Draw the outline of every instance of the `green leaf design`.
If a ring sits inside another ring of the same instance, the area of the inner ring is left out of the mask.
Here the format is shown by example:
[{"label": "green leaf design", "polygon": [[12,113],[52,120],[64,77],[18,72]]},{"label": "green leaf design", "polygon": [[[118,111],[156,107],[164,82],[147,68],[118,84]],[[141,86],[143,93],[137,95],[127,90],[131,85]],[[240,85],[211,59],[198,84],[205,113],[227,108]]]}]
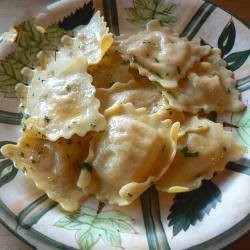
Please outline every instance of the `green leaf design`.
[{"label": "green leaf design", "polygon": [[245,174],[249,176],[250,176],[250,167],[242,165],[238,163],[234,162],[229,162],[226,166],[226,168],[240,173]]},{"label": "green leaf design", "polygon": [[224,28],[218,40],[218,47],[221,49],[222,53],[222,57],[227,54],[231,51],[234,45],[236,34],[235,26],[232,19],[231,19]]},{"label": "green leaf design", "polygon": [[194,225],[199,220],[201,221],[205,215],[210,213],[211,209],[216,207],[217,203],[221,201],[221,192],[217,186],[213,182],[209,180],[204,180],[201,187],[198,189],[190,192],[177,194],[174,199],[174,202],[170,209],[170,213],[168,217],[169,222],[169,226],[173,226],[173,236],[177,235],[181,230],[187,231],[190,225]]},{"label": "green leaf design", "polygon": [[147,22],[153,19],[157,19],[161,21],[162,25],[171,25],[175,23],[176,22],[176,18],[173,14],[176,8],[176,4],[172,3],[166,3],[165,0],[133,0],[133,7],[128,8],[127,11],[130,17],[128,20],[131,23],[137,26],[144,27]]},{"label": "green leaf design", "polygon": [[81,212],[72,215],[68,215],[62,218],[54,224],[55,226],[71,230],[77,230],[76,235],[76,239],[81,249],[89,249],[101,238],[107,245],[112,246],[121,247],[121,240],[120,233],[136,233],[130,223],[131,219],[126,215],[118,211],[106,211],[98,213],[94,209],[87,207],[83,207]]},{"label": "green leaf design", "polygon": [[28,20],[19,25],[15,27],[18,32],[18,36],[16,42],[16,47],[15,51],[7,56],[4,60],[0,62],[0,91],[5,93],[6,97],[15,97],[15,85],[20,82],[26,84],[28,79],[21,74],[21,69],[24,67],[34,67],[40,64],[37,58],[37,53],[41,51],[54,50],[59,46],[60,42],[60,38],[65,34],[71,34],[71,32],[67,32],[61,28],[54,24],[48,26],[45,33],[42,33],[37,30],[33,20]]},{"label": "green leaf design", "polygon": [[68,16],[64,17],[65,18],[61,21],[60,21],[58,25],[59,27],[64,29],[65,30],[71,30],[80,25],[84,25],[88,24],[90,20],[93,15],[95,10],[93,6],[93,2],[92,0],[84,4],[84,6],[78,9],[73,13]]},{"label": "green leaf design", "polygon": [[225,58],[224,59],[228,64],[227,68],[232,71],[234,71],[241,67],[244,64],[248,57],[250,53],[250,50],[244,50],[246,51],[236,52],[229,55]]},{"label": "green leaf design", "polygon": [[93,231],[86,229],[88,230],[79,230],[76,234],[76,239],[78,243],[79,244],[81,249],[89,249],[98,241],[99,237],[99,236],[95,231],[97,230],[91,230]]},{"label": "green leaf design", "polygon": [[242,143],[248,147],[250,147],[250,110],[248,109],[247,109],[242,112],[233,114],[232,121],[232,122],[235,126],[235,128],[233,131],[236,135],[236,136],[240,141]]},{"label": "green leaf design", "polygon": [[154,186],[152,186],[146,191],[142,194],[140,198],[141,200],[141,205],[143,216],[146,233],[148,244],[150,250],[170,250],[170,248],[166,234],[163,225],[161,218],[161,215],[159,199],[158,193]]},{"label": "green leaf design", "polygon": [[[1,150],[1,147],[7,144],[17,144],[15,142],[9,141],[0,141],[0,148]],[[0,159],[4,159],[5,158],[2,154],[0,150],[0,158]]]},{"label": "green leaf design", "polygon": [[0,123],[4,123],[8,124],[19,125],[21,124],[22,115],[21,113],[7,112],[9,111],[0,110]]},{"label": "green leaf design", "polygon": [[13,165],[12,161],[8,159],[7,159],[0,162],[0,187],[1,187],[12,180],[13,179],[14,179],[18,171]]}]

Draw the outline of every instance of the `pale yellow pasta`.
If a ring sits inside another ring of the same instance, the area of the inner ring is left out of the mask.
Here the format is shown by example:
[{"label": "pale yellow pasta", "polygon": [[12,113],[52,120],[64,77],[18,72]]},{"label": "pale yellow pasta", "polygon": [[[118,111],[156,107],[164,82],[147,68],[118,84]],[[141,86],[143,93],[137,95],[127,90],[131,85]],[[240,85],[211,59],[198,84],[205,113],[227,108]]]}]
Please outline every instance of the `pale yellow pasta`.
[{"label": "pale yellow pasta", "polygon": [[[160,121],[160,114],[150,114],[143,108],[139,109],[135,109],[131,103],[123,104],[117,104],[105,111],[105,116],[108,121],[108,127],[106,131],[102,133],[94,135],[93,139],[91,142],[89,154],[87,161],[92,165],[92,171],[93,175],[89,185],[90,192],[93,192],[99,200],[108,200],[110,204],[128,205],[163,175],[172,161],[175,154],[177,136],[178,136],[179,123],[172,124],[171,120]],[[86,190],[86,185],[79,180],[78,184]]]},{"label": "pale yellow pasta", "polygon": [[239,92],[235,89],[236,82],[231,71],[226,69],[226,62],[220,58],[220,49],[212,49],[210,54],[202,60],[202,62],[196,64],[188,74],[186,78],[179,81],[178,88],[174,90],[166,91],[164,93],[168,100],[171,107],[180,112],[184,111],[196,114],[201,111],[207,113],[211,111],[215,111],[219,113],[229,111],[234,112],[238,112],[244,109],[245,105],[239,100]]},{"label": "pale yellow pasta", "polygon": [[76,186],[76,183],[88,152],[89,139],[76,136],[73,136],[70,140],[62,139],[55,142],[51,142],[46,140],[24,136],[19,141],[17,145],[8,144],[2,147],[1,151],[4,156],[10,158],[14,163],[15,167],[22,170],[26,176],[34,181],[37,187],[47,193],[47,194],[51,199],[56,201],[67,211],[74,211],[78,209],[87,195],[84,191]]},{"label": "pale yellow pasta", "polygon": [[177,34],[172,32],[169,28],[162,26],[159,20],[153,20],[148,23],[146,30],[130,36],[120,37],[119,46],[123,59],[130,62],[130,66],[137,69],[141,75],[147,76],[149,80],[157,82],[165,88],[170,89],[177,88],[179,80],[185,77],[187,72],[192,68],[195,62],[199,62],[201,58],[207,55],[210,50],[209,46],[201,46],[194,42],[191,42],[184,38],[180,38]]},{"label": "pale yellow pasta", "polygon": [[[201,122],[207,124],[208,129],[194,131],[187,129],[178,140],[178,149],[173,162],[162,178],[155,184],[158,190],[172,193],[188,191],[198,188],[200,186],[203,179],[211,179],[214,173],[223,170],[227,162],[232,161],[237,161],[245,153],[245,148],[235,142],[232,133],[224,130],[221,124],[213,122],[203,118]],[[191,127],[194,125],[190,121]]]},{"label": "pale yellow pasta", "polygon": [[137,80],[139,81],[132,80],[127,83],[120,83],[118,82],[108,89],[106,88],[99,88],[96,92],[96,97],[101,101],[100,112],[103,113],[107,109],[117,103],[123,104],[128,103],[132,103],[135,108],[140,108],[144,107],[151,113],[157,113],[161,115],[162,120],[169,118],[173,121],[185,121],[185,116],[183,113],[173,110],[169,105],[167,100],[164,96],[160,87],[151,83],[146,79],[141,79]]},{"label": "pale yellow pasta", "polygon": [[88,72],[93,78],[93,85],[97,88],[108,88],[112,86],[115,82],[127,82],[135,77],[132,71],[129,67],[129,64],[123,61],[118,51],[116,46],[112,46],[107,52],[104,56],[100,63],[88,67]]},{"label": "pale yellow pasta", "polygon": [[89,65],[96,64],[100,61],[113,42],[113,35],[109,31],[108,27],[106,26],[106,22],[104,22],[104,18],[100,15],[100,11],[97,11],[86,26],[79,26],[73,30],[74,36],[72,44],[73,48],[69,47],[71,49],[71,53],[75,56],[81,55],[85,56]]},{"label": "pale yellow pasta", "polygon": [[21,105],[24,109],[23,130],[28,135],[47,139],[54,141],[61,137],[68,139],[75,134],[83,136],[90,131],[100,131],[105,129],[106,122],[104,118],[98,111],[100,103],[95,97],[95,87],[91,84],[92,78],[86,71],[87,64],[85,58],[82,56],[70,59],[63,53],[58,52],[56,61],[51,61],[44,70],[39,69],[35,70],[34,75],[28,87],[21,85],[16,86],[18,95],[21,99]]}]

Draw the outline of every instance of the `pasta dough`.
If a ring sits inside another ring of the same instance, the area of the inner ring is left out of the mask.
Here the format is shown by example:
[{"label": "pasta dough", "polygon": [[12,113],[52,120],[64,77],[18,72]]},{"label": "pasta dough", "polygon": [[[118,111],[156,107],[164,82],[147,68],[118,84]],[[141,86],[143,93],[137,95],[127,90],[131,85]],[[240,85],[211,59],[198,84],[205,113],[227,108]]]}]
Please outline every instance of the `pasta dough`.
[{"label": "pasta dough", "polygon": [[112,86],[115,82],[127,82],[135,77],[131,70],[129,68],[129,64],[123,61],[118,51],[116,46],[112,45],[111,47],[104,56],[100,63],[97,63],[99,64],[88,67],[88,72],[93,78],[93,84],[94,84],[96,88],[108,88]]},{"label": "pasta dough", "polygon": [[44,138],[54,141],[61,137],[68,139],[75,134],[83,136],[90,131],[100,131],[105,129],[106,123],[104,118],[98,111],[100,103],[95,97],[95,88],[91,85],[92,77],[86,71],[87,64],[85,58],[81,56],[71,59],[68,58],[65,53],[58,52],[57,61],[51,61],[47,66],[46,70],[36,70],[29,86],[17,85],[17,92],[22,102],[21,106],[24,106],[24,116],[23,123],[24,131],[27,135],[35,137]]},{"label": "pasta dough", "polygon": [[102,200],[107,199],[111,204],[128,205],[138,197],[143,192],[162,176],[169,166],[175,154],[177,135],[178,135],[179,123],[172,124],[171,120],[160,121],[158,114],[149,115],[145,109],[135,109],[131,103],[122,105],[117,104],[105,111],[105,116],[108,121],[108,127],[106,131],[100,134],[95,135],[91,142],[89,155],[87,160],[93,168],[93,173],[92,184],[90,182],[90,190],[92,185],[95,186],[92,192],[96,194],[97,199]]},{"label": "pasta dough", "polygon": [[82,138],[74,135],[71,140],[61,139],[55,142],[24,136],[24,137],[20,139],[17,145],[8,144],[2,147],[1,151],[4,156],[10,158],[14,163],[15,167],[24,171],[28,178],[32,179],[38,188],[46,192],[51,199],[56,201],[67,211],[74,211],[78,209],[82,201],[86,198],[87,194],[82,190],[76,186],[76,182],[80,174],[81,169],[88,152],[88,138]]},{"label": "pasta dough", "polygon": [[103,56],[112,44],[113,42],[113,35],[109,31],[108,27],[107,27],[103,17],[100,15],[100,11],[97,11],[91,19],[87,25],[83,26],[83,25],[79,26],[73,30],[74,37],[72,42],[70,42],[71,46],[69,46],[70,52],[74,57],[81,55],[85,56],[87,60],[88,65],[97,64],[101,60]]},{"label": "pasta dough", "polygon": [[232,72],[226,69],[226,62],[220,58],[220,49],[212,49],[211,53],[201,62],[196,64],[192,70],[188,73],[187,78],[180,80],[177,89],[163,92],[169,101],[170,106],[174,109],[180,112],[184,111],[196,114],[201,111],[207,113],[211,111],[215,111],[219,113],[229,111],[234,112],[238,112],[244,109],[245,105],[239,100],[239,92],[235,88],[236,82],[233,78]]},{"label": "pasta dough", "polygon": [[188,41],[187,39],[178,37],[178,35],[172,32],[169,28],[162,26],[158,20],[152,20],[147,25],[147,29],[134,35],[121,37],[119,46],[123,59],[130,62],[130,66],[137,69],[141,75],[147,76],[149,80],[157,82],[165,88],[170,89],[177,88],[179,80],[185,77],[187,72],[193,67],[194,63],[199,61],[210,52],[210,46],[201,46],[196,43]]},{"label": "pasta dough", "polygon": [[[208,179],[212,178],[215,172],[223,170],[227,162],[237,160],[245,153],[245,148],[235,142],[232,133],[224,130],[221,124],[215,123],[203,118],[200,122],[207,123],[208,129],[192,132],[194,131],[187,129],[178,140],[178,149],[173,162],[162,178],[155,184],[158,190],[172,193],[179,192],[189,191],[199,187],[201,184],[202,179]],[[192,128],[192,123],[189,122]]]},{"label": "pasta dough", "polygon": [[107,109],[111,107],[117,103],[123,104],[128,103],[132,103],[135,108],[140,108],[144,107],[151,113],[156,113],[160,114],[162,120],[166,119],[170,119],[173,121],[185,121],[185,115],[172,109],[169,105],[168,102],[164,96],[161,89],[159,86],[152,84],[145,79],[140,79],[140,81],[131,80],[127,83],[120,83],[118,82],[108,89],[102,88],[97,89],[96,93],[96,97],[100,100],[101,104],[100,111],[102,114]]}]

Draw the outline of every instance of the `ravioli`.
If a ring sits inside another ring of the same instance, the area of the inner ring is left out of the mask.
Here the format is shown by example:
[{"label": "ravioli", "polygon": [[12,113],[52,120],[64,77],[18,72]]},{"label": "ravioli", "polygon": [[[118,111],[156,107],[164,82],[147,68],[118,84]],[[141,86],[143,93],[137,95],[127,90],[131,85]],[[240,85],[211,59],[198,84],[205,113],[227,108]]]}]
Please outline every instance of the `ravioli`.
[{"label": "ravioli", "polygon": [[137,81],[132,80],[127,83],[120,83],[118,82],[108,89],[104,88],[100,88],[96,90],[96,97],[101,101],[100,112],[103,113],[107,109],[111,107],[117,103],[123,104],[128,103],[132,103],[135,108],[145,108],[151,113],[156,113],[160,114],[162,120],[166,119],[170,119],[173,121],[185,121],[185,116],[183,113],[175,111],[169,106],[168,101],[164,96],[161,89],[156,85],[152,84],[146,79],[141,79]]},{"label": "ravioli", "polygon": [[[158,180],[165,172],[171,163],[175,154],[179,123],[172,124],[171,120],[160,121],[160,114],[148,114],[145,108],[135,109],[131,103],[123,104],[117,104],[105,111],[105,116],[108,121],[108,126],[105,132],[94,135],[90,145],[89,155],[87,161],[92,167],[92,171],[93,175],[89,187],[99,200],[108,200],[110,204],[127,205],[134,201],[138,196]],[[83,183],[84,190],[86,187],[84,181]],[[82,186],[79,180],[79,186]]]},{"label": "ravioli", "polygon": [[89,139],[87,138],[82,138],[78,136],[73,136],[70,140],[62,139],[55,142],[51,142],[46,140],[24,136],[19,141],[17,145],[8,144],[2,147],[1,151],[4,156],[10,158],[14,163],[16,167],[24,172],[26,176],[34,181],[37,187],[47,193],[50,199],[57,201],[61,205],[64,210],[72,212],[78,209],[81,203],[87,196],[82,189],[78,188],[76,184],[78,178],[85,159],[88,153]]},{"label": "ravioli", "polygon": [[75,134],[83,136],[90,131],[101,131],[105,129],[106,123],[105,118],[98,111],[100,104],[99,100],[95,98],[95,88],[91,83],[93,78],[86,72],[87,64],[85,59],[82,55],[76,58],[68,58],[64,52],[58,51],[57,60],[50,62],[45,70],[38,69],[34,71],[34,75],[28,87],[20,84],[17,87],[17,93],[21,100],[21,105],[24,109],[23,130],[25,134],[33,137],[46,138],[54,142],[61,137],[68,139]]},{"label": "ravioli", "polygon": [[74,37],[70,44],[73,44],[69,47],[73,56],[77,56],[82,55],[86,57],[88,65],[97,64],[101,60],[103,56],[112,44],[113,42],[113,35],[109,31],[108,27],[106,26],[106,22],[104,22],[104,18],[100,15],[100,11],[97,11],[91,19],[87,25],[83,26],[83,25],[79,26],[73,30]]},{"label": "ravioli", "polygon": [[212,122],[204,118],[200,121],[207,124],[208,129],[194,131],[187,129],[178,140],[178,149],[173,162],[162,178],[156,183],[157,190],[173,193],[190,191],[199,187],[203,179],[211,179],[214,173],[223,170],[227,162],[239,160],[246,150],[242,145],[237,144],[234,139],[232,133],[224,130],[221,124]]},{"label": "ravioli", "polygon": [[96,88],[108,88],[112,86],[115,82],[127,82],[135,77],[133,73],[129,68],[129,64],[123,61],[120,55],[116,46],[112,45],[111,47],[104,56],[102,60],[98,64],[94,65],[88,67],[88,72],[93,78],[93,83]]},{"label": "ravioli", "polygon": [[172,32],[169,28],[162,26],[159,20],[153,20],[148,23],[146,30],[130,36],[121,36],[119,42],[119,46],[123,59],[130,62],[130,66],[138,70],[140,74],[149,78],[149,80],[157,82],[166,89],[175,89],[178,85],[178,81],[186,76],[186,73],[193,67],[194,63],[199,61],[210,52],[210,46],[201,46],[194,42],[191,42],[184,38],[180,38],[177,34]]},{"label": "ravioli", "polygon": [[192,70],[188,73],[187,78],[180,80],[177,89],[163,92],[169,101],[169,105],[174,109],[180,112],[184,111],[196,114],[199,112],[203,112],[208,113],[215,110],[217,113],[228,112],[238,112],[244,109],[245,105],[239,100],[239,92],[235,89],[236,82],[231,71],[226,69],[226,63],[220,56],[220,49],[212,49],[210,54],[202,60],[202,62],[196,64]]}]

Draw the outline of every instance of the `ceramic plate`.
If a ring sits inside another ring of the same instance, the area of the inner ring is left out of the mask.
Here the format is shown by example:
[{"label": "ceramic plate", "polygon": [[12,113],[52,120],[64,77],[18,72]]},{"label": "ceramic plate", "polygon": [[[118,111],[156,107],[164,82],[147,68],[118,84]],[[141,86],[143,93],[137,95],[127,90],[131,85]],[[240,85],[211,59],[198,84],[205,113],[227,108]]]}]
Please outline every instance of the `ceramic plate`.
[{"label": "ceramic plate", "polygon": [[[153,188],[144,193],[135,203],[128,207],[120,207],[105,205],[98,214],[99,203],[93,198],[89,199],[83,206],[80,212],[72,216],[62,212],[59,206],[40,191],[28,180],[24,176],[22,172],[14,168],[11,161],[0,156],[0,216],[2,223],[18,237],[33,247],[40,249],[162,249],[218,249],[228,244],[246,232],[249,228],[250,216],[250,157],[249,150],[238,163],[232,162],[227,165],[225,171],[217,174],[212,180],[204,181],[202,186],[197,190],[187,193],[174,195],[158,192]],[[242,99],[249,108],[239,114],[228,114],[216,118],[232,131],[236,138],[249,149],[250,145],[250,111],[249,107],[250,93],[250,32],[247,26],[230,14],[210,3],[199,0],[180,1],[150,0],[140,0],[114,1],[110,0],[96,1],[63,0],[59,1],[33,1],[29,0],[21,1],[12,1],[1,1],[1,7],[0,11],[1,21],[0,32],[7,31],[9,27],[18,24],[22,32],[18,39],[16,50],[8,44],[1,42],[1,56],[0,69],[0,146],[9,143],[15,143],[20,134],[20,125],[21,114],[17,111],[18,101],[14,96],[14,87],[16,83],[27,81],[20,73],[20,69],[24,66],[31,67],[37,63],[36,53],[42,49],[54,49],[58,45],[60,36],[66,32],[70,33],[73,28],[81,24],[86,24],[97,9],[101,10],[113,34],[130,33],[140,31],[149,20],[155,18],[160,19],[163,24],[171,26],[177,32],[191,40],[221,48],[223,58],[228,62],[228,66],[234,73]],[[41,25],[58,24],[50,26],[46,37],[31,26],[29,21],[19,24],[32,17],[36,17],[36,22]],[[13,50],[17,51],[5,58],[8,53]],[[13,9],[17,13],[13,17]]]}]

